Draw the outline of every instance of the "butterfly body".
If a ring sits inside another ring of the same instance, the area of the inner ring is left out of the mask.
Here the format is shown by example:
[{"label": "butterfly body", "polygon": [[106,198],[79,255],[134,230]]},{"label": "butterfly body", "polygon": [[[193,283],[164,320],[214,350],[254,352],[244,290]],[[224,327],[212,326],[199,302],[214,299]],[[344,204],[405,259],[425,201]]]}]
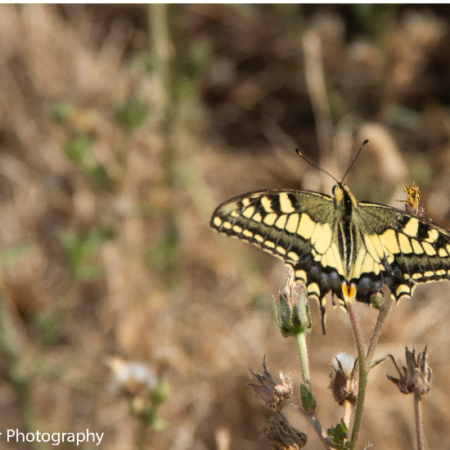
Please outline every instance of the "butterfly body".
[{"label": "butterfly body", "polygon": [[370,297],[378,292],[383,285],[387,285],[396,300],[412,295],[416,286],[421,283],[450,279],[450,232],[422,218],[411,215],[389,206],[366,202],[357,202],[347,185],[339,182],[333,189],[333,197],[315,192],[291,190],[273,190],[250,193],[228,200],[215,210],[211,219],[211,225],[216,231],[251,243],[281,259],[293,270],[296,279],[304,283],[309,296],[318,299],[324,315],[325,295],[331,291],[343,307],[355,300],[370,304]]}]

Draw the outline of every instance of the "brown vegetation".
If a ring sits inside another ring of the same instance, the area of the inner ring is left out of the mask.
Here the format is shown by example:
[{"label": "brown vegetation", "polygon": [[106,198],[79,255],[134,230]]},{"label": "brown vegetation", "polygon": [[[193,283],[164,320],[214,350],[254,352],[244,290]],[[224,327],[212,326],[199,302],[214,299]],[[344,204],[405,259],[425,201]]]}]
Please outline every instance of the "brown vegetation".
[{"label": "brown vegetation", "polygon": [[[272,373],[289,373],[297,393],[300,374],[295,340],[282,338],[272,311],[271,297],[285,282],[287,273],[281,262],[247,245],[212,233],[208,221],[215,206],[232,196],[264,188],[304,188],[329,193],[333,182],[298,158],[295,148],[340,179],[363,140],[371,140],[346,179],[357,199],[387,203],[403,208],[404,186],[417,182],[426,216],[445,227],[450,227],[450,91],[449,8],[377,5],[329,6],[184,5],[180,6],[1,6],[0,13],[0,246],[2,269],[0,300],[0,411],[2,422],[0,448],[52,448],[34,443],[6,444],[5,430],[60,432],[104,431],[103,449],[120,450],[140,448],[180,450],[225,449],[228,435],[233,449],[253,450],[271,447],[257,436],[268,413],[247,385],[251,369],[260,371],[264,356]],[[401,302],[389,316],[376,354],[402,357],[405,344],[421,350],[427,343],[434,385],[424,404],[425,428],[430,448],[444,448],[450,410],[447,383],[450,307],[449,284],[441,283],[420,287],[411,300]],[[413,399],[401,395],[384,374],[394,372],[388,360],[371,371],[360,441],[391,450],[414,447]],[[323,426],[335,425],[343,414],[328,388],[332,356],[341,351],[356,353],[347,314],[328,305],[327,335],[322,335],[317,305],[312,304],[314,328],[309,340],[313,386]],[[123,361],[142,361],[171,387],[171,396],[159,407],[158,418],[166,422],[162,432],[143,427],[141,385],[135,382],[120,389],[108,389]],[[356,305],[365,329],[372,330],[377,312],[361,304]],[[293,425],[310,436],[309,449],[317,445],[306,421],[292,417]]]}]

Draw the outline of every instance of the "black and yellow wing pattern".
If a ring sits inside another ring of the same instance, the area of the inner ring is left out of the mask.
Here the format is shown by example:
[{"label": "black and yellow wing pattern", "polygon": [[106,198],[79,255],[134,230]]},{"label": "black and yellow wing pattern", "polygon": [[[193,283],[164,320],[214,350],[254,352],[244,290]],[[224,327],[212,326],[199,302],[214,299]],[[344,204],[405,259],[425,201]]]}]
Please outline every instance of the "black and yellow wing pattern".
[{"label": "black and yellow wing pattern", "polygon": [[249,242],[281,259],[293,270],[296,279],[304,282],[309,296],[318,299],[324,316],[325,295],[331,291],[343,307],[354,300],[370,304],[370,297],[379,291],[383,285],[387,285],[396,300],[411,296],[418,284],[450,279],[450,232],[420,217],[408,214],[392,207],[368,202],[357,202],[347,185],[339,182],[333,189],[333,197],[315,192],[292,190],[273,190],[250,193],[229,200],[219,206],[214,212],[211,219],[211,227],[220,233]]}]

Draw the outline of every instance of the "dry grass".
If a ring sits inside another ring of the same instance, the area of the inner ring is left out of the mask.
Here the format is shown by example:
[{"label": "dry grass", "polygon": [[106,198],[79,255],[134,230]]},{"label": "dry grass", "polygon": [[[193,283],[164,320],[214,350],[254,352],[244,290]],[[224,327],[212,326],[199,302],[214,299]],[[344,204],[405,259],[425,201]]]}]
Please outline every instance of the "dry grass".
[{"label": "dry grass", "polygon": [[[130,400],[107,389],[113,375],[107,363],[111,356],[148,363],[171,386],[172,396],[161,407],[158,415],[168,423],[164,432],[147,432],[144,448],[177,450],[218,448],[217,439],[231,434],[231,449],[270,448],[257,431],[268,414],[246,385],[250,369],[259,370],[265,354],[272,373],[289,372],[296,383],[300,376],[295,343],[278,332],[271,308],[271,297],[285,281],[286,271],[280,262],[248,246],[213,234],[208,225],[213,207],[232,196],[263,188],[304,188],[329,192],[330,181],[295,156],[295,147],[340,178],[358,146],[365,138],[371,141],[346,180],[358,198],[398,205],[404,186],[414,180],[420,187],[427,215],[444,226],[450,225],[450,124],[448,86],[448,8],[432,10],[381,6],[367,12],[364,7],[184,6],[169,9],[173,22],[171,35],[148,34],[148,11],[145,6],[0,6],[0,249],[2,256],[0,402],[3,434],[8,428],[54,432],[104,431],[103,448],[122,450],[138,448],[139,418],[130,411]],[[419,287],[413,299],[395,307],[386,325],[377,353],[402,357],[405,344],[420,350],[428,343],[435,384],[425,403],[425,428],[430,448],[445,447],[449,407],[447,382],[450,308],[448,283]],[[386,361],[371,372],[360,442],[372,441],[378,448],[401,449],[414,447],[413,399],[400,395],[384,376],[394,368]],[[313,388],[319,404],[318,414],[325,427],[337,423],[342,413],[327,389],[331,357],[340,351],[355,352],[347,315],[328,307],[328,335],[322,336],[317,310],[313,305],[314,329],[310,339]],[[377,313],[363,305],[357,305],[365,330],[372,330]],[[293,423],[311,436],[310,449],[318,446],[306,423],[292,415]],[[173,63],[170,84],[161,65]],[[158,57],[149,48],[149,41],[162,50]],[[27,443],[13,445],[18,449],[34,448]],[[2,435],[0,448],[11,448]],[[322,81],[313,74],[322,71]]]}]

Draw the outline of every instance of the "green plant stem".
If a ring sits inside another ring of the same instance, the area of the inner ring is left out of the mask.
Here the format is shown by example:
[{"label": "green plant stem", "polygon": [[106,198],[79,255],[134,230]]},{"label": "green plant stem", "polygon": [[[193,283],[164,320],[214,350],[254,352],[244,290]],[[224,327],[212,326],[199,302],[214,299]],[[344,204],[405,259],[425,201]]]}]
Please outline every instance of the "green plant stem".
[{"label": "green plant stem", "polygon": [[302,373],[303,381],[308,387],[310,391],[312,391],[311,386],[308,356],[306,340],[306,332],[301,332],[296,335],[297,342],[299,353]]},{"label": "green plant stem", "polygon": [[369,371],[378,341],[381,335],[383,325],[391,309],[394,302],[394,298],[390,296],[390,292],[387,288],[383,293],[383,299],[380,308],[378,317],[367,353],[366,359],[366,363]]},{"label": "green plant stem", "polygon": [[[308,331],[297,333],[296,338],[299,352],[302,374],[303,382],[307,385],[309,390],[312,391],[309,368],[309,364],[306,340],[306,336],[309,332],[309,328]],[[299,408],[299,410],[307,419],[311,424],[319,437],[320,437],[322,444],[325,448],[329,448],[327,444],[328,440],[318,419],[315,411],[311,411],[307,412],[302,409],[304,408]],[[307,312],[303,311],[304,315],[304,319],[306,319],[306,313]]]},{"label": "green plant stem", "polygon": [[139,423],[137,432],[136,447],[137,450],[144,450],[145,448],[146,441],[150,423],[147,417],[143,416],[142,416]]},{"label": "green plant stem", "polygon": [[347,304],[348,311],[354,334],[357,348],[359,367],[359,386],[357,403],[354,422],[351,439],[351,449],[356,449],[356,445],[361,424],[363,412],[365,395],[368,376],[368,371],[366,361],[365,350],[362,341],[362,333],[356,313],[354,302]]},{"label": "green plant stem", "polygon": [[416,429],[417,447],[418,450],[424,450],[424,440],[423,421],[421,395],[414,393],[414,398],[415,420]]}]

